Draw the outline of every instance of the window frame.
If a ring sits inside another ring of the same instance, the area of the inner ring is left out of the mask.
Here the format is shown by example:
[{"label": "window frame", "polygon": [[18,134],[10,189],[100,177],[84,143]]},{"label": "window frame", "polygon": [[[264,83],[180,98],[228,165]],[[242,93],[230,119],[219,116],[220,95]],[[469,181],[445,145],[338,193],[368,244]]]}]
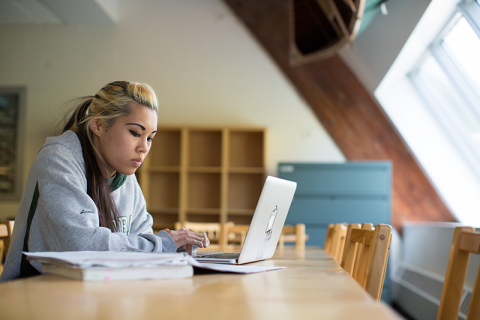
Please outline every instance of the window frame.
[{"label": "window frame", "polygon": [[410,80],[432,113],[442,126],[465,160],[480,179],[480,151],[472,143],[469,134],[462,124],[458,122],[452,114],[449,107],[442,101],[437,100],[418,74],[420,68],[429,56],[433,57],[453,85],[455,90],[473,116],[476,122],[480,125],[480,89],[471,85],[472,82],[466,74],[462,73],[446,50],[442,45],[442,41],[446,35],[462,16],[465,18],[480,39],[480,4],[478,0],[464,0],[458,4],[455,10],[438,35],[427,48],[423,56],[414,66],[407,76]]}]

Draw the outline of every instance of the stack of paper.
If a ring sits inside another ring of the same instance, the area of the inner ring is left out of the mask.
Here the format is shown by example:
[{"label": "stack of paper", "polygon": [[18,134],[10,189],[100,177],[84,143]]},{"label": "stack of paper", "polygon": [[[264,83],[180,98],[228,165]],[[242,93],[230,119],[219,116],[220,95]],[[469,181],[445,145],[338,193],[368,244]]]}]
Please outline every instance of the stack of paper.
[{"label": "stack of paper", "polygon": [[192,277],[193,273],[193,268],[189,264],[185,255],[180,253],[153,253],[131,252],[118,252],[106,251],[102,252],[90,251],[78,251],[76,252],[40,252],[34,253],[24,252],[28,260],[36,261],[42,263],[42,273],[53,273],[76,279],[90,281],[117,280],[152,279]]},{"label": "stack of paper", "polygon": [[276,266],[271,267],[252,265],[227,265],[207,263],[200,263],[184,253],[155,253],[124,251],[120,252],[106,251],[77,251],[73,252],[24,252],[28,260],[35,261],[42,264],[42,273],[53,273],[76,279],[88,281],[153,279],[193,277],[193,267],[212,270],[220,272],[241,273],[255,273],[285,268]]}]

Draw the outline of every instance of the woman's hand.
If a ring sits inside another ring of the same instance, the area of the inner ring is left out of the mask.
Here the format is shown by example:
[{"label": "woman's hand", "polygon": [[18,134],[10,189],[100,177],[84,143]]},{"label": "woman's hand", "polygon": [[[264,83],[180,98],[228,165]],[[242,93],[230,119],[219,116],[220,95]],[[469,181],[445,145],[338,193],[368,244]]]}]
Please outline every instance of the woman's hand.
[{"label": "woman's hand", "polygon": [[209,239],[205,233],[197,233],[190,229],[182,228],[176,231],[167,229],[163,230],[167,232],[171,235],[177,246],[177,248],[186,248],[189,254],[192,255],[192,245],[195,244],[202,248],[206,248],[210,243]]}]

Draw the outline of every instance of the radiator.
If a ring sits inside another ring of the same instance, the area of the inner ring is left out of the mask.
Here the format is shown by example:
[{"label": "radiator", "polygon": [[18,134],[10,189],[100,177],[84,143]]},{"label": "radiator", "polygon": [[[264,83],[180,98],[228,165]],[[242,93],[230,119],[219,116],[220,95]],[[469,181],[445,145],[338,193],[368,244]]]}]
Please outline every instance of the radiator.
[{"label": "radiator", "polygon": [[[395,301],[404,311],[417,320],[435,320],[437,315],[438,309],[440,302],[444,279],[443,277],[424,269],[403,263],[391,274],[391,280],[395,284],[396,288],[394,296]],[[466,319],[466,315],[468,311],[472,290],[472,288],[464,287],[459,315],[458,319]]]}]

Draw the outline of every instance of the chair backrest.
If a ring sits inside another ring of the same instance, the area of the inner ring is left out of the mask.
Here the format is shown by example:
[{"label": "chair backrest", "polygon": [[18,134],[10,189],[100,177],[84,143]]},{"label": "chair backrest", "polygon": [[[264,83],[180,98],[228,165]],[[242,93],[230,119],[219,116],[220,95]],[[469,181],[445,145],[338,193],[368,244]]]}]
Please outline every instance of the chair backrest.
[{"label": "chair backrest", "polygon": [[[369,256],[370,250],[370,246],[366,245],[365,247],[364,245],[359,243],[357,246],[357,253],[363,252],[362,253],[363,257],[365,257],[364,259],[360,259],[360,263],[356,267],[354,271],[354,276],[359,283],[364,283],[365,279],[368,260],[367,257]],[[361,229],[364,230],[369,230],[373,231],[374,227],[372,223],[362,223],[361,225]]]},{"label": "chair backrest", "polygon": [[[223,230],[221,223],[209,223],[195,222],[191,222],[185,221],[187,222],[175,222],[175,229],[177,230],[183,227],[190,229],[196,232],[202,232],[206,233],[209,239],[213,243],[218,243],[221,241]],[[228,224],[234,224],[229,222]]]},{"label": "chair backrest", "polygon": [[343,255],[341,261],[339,262],[343,269],[351,275],[353,274],[354,266],[355,259],[351,258],[352,254],[356,254],[358,244],[357,247],[353,246],[348,246],[348,253],[347,250],[347,244],[351,243],[352,229],[361,229],[361,225],[359,224],[351,224],[347,226],[347,230],[344,247]]},{"label": "chair backrest", "polygon": [[324,250],[329,253],[331,253],[331,249],[333,240],[334,230],[334,224],[329,224],[327,230],[324,245]]},{"label": "chair backrest", "polygon": [[242,245],[245,240],[249,227],[249,225],[239,225],[232,223],[234,222],[229,222],[223,226],[223,234],[221,239],[220,242],[221,245],[234,244],[238,244]]},{"label": "chair backrest", "polygon": [[[480,233],[475,233],[475,229],[471,227],[456,227],[455,229],[445,278],[440,303],[439,310],[437,316],[437,320],[443,320],[458,319],[460,307],[468,266],[469,259],[471,253],[480,254]],[[469,306],[469,310],[467,316],[467,320],[480,319],[480,265],[479,265]]]},{"label": "chair backrest", "polygon": [[327,230],[326,238],[325,239],[324,250],[334,256],[339,263],[343,254],[343,250],[347,229],[347,223],[338,223],[336,224],[329,224]]},{"label": "chair backrest", "polygon": [[345,223],[338,223],[340,224],[335,224],[333,230],[333,234],[330,253],[339,262],[341,261],[343,254],[344,246],[346,237],[347,229],[347,224]]},{"label": "chair backrest", "polygon": [[0,238],[2,238],[4,246],[5,253],[5,257],[8,253],[8,250],[10,242],[13,232],[14,225],[14,221],[6,220],[1,222],[0,227]]},{"label": "chair backrest", "polygon": [[353,224],[348,226],[345,244],[341,266],[356,279],[359,284],[376,300],[380,300],[384,282],[388,259],[392,233],[391,225],[379,224],[371,231],[371,224],[364,224],[361,229],[358,224]]},{"label": "chair backrest", "polygon": [[294,225],[284,225],[282,231],[278,244],[278,249],[284,249],[284,243],[295,242],[295,249],[300,251],[305,250],[305,244],[308,238],[305,231],[306,229],[305,224],[298,224]]}]

